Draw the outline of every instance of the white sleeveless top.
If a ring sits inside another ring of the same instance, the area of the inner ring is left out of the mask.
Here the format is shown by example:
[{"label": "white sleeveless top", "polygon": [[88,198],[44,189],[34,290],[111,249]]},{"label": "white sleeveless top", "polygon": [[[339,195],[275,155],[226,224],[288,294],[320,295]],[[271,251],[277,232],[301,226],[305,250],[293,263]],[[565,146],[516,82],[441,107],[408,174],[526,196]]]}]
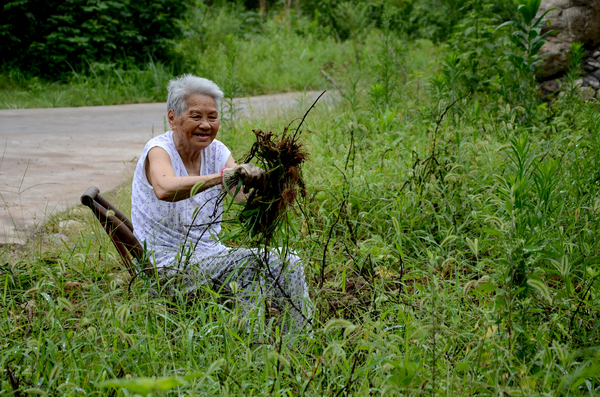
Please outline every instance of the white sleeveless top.
[{"label": "white sleeveless top", "polygon": [[[157,198],[153,188],[147,180],[145,172],[145,163],[149,150],[155,147],[161,147],[168,153],[176,176],[189,176],[173,140],[173,132],[169,131],[148,141],[138,161],[132,182],[132,220],[134,228],[134,234],[141,244],[145,245],[151,260],[158,267],[183,267],[189,259],[189,264],[198,264],[202,258],[222,252],[227,248],[216,240],[221,228],[222,207],[219,198],[222,191],[221,186],[215,186],[188,199],[175,202],[162,201]],[[230,156],[230,150],[219,140],[215,140],[202,151],[200,175],[219,174]]]}]

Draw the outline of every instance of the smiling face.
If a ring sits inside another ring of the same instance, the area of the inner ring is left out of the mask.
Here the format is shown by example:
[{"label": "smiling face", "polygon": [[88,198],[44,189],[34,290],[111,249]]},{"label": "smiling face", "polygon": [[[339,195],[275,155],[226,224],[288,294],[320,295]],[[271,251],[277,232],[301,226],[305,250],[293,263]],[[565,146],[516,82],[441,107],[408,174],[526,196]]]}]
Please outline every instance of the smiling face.
[{"label": "smiling face", "polygon": [[190,151],[201,150],[208,146],[216,138],[220,125],[216,103],[213,98],[207,95],[199,94],[191,94],[186,98],[187,108],[179,117],[171,108],[168,112],[168,118],[171,129],[177,137],[176,140],[185,145]]}]

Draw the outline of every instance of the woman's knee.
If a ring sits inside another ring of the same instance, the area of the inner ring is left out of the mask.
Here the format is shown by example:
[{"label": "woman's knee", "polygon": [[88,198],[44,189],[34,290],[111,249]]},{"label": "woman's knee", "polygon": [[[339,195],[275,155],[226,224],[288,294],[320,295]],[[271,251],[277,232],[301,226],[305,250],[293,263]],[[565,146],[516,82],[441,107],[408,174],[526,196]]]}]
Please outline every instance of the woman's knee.
[{"label": "woman's knee", "polygon": [[289,253],[286,258],[286,262],[293,267],[295,267],[302,266],[300,257],[294,253]]}]

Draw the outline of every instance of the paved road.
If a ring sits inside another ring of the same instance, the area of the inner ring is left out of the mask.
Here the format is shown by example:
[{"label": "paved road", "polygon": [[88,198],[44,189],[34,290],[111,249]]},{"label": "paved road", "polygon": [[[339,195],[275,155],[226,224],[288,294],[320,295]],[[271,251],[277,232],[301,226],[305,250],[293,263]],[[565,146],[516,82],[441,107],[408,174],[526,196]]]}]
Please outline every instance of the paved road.
[{"label": "paved road", "polygon": [[[165,130],[165,103],[68,108],[0,110],[0,244],[14,243],[23,244],[29,235],[46,220],[49,214],[78,204],[80,195],[91,185],[97,185],[102,193],[111,190],[128,178],[146,141]],[[271,112],[300,105],[298,109],[299,116],[319,94],[319,92],[282,94],[238,99],[235,103],[238,116]]]}]

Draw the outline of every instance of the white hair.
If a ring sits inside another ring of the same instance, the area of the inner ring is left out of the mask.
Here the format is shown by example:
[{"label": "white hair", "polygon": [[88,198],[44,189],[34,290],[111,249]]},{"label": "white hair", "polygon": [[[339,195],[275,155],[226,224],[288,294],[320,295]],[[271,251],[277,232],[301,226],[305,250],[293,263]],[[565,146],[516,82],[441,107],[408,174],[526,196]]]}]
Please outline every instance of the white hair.
[{"label": "white hair", "polygon": [[172,109],[178,117],[187,109],[187,99],[190,94],[200,94],[207,95],[213,98],[217,107],[218,111],[220,111],[220,103],[224,96],[223,93],[216,83],[208,79],[195,76],[191,74],[185,74],[183,75],[171,80],[168,85],[167,112]]}]

